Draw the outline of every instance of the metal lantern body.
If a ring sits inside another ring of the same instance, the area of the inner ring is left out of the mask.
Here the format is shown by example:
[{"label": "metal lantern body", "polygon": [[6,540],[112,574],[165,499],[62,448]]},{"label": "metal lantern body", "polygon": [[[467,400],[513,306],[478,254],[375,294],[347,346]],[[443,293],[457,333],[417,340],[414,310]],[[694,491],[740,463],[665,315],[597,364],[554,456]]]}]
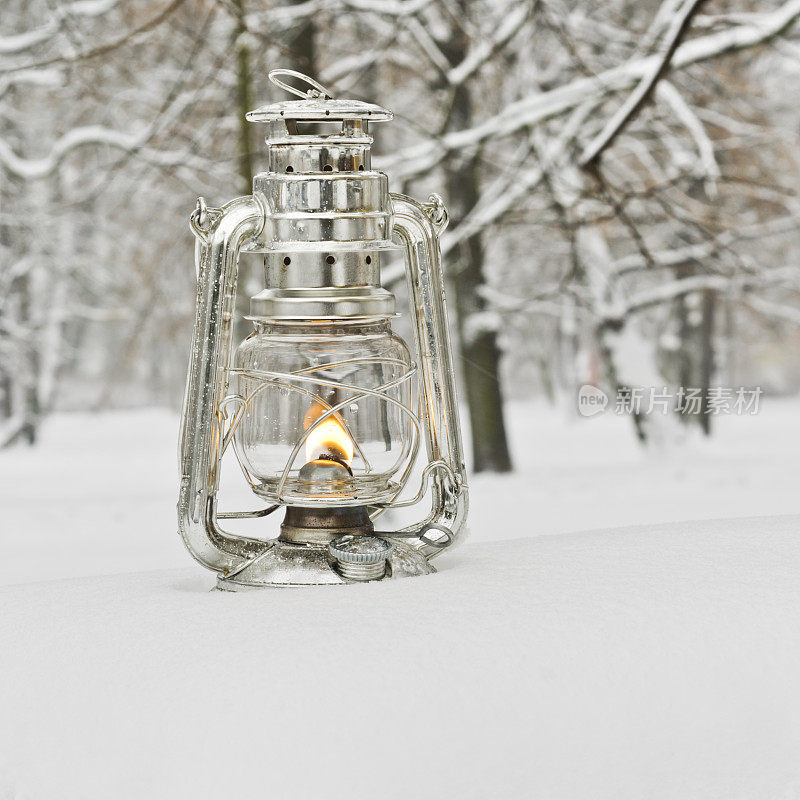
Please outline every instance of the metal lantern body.
[{"label": "metal lantern body", "polygon": [[[331,99],[325,88],[301,74],[277,69],[270,79],[303,99],[269,105],[247,114],[249,120],[268,123],[268,171],[255,176],[252,194],[211,210],[200,200],[191,220],[196,237],[197,311],[182,422],[179,527],[188,549],[201,564],[217,572],[219,588],[234,589],[274,585],[332,584],[430,573],[430,559],[457,540],[466,516],[467,495],[437,235],[446,223],[446,212],[436,196],[425,205],[389,192],[387,176],[371,169],[369,123],[391,119],[390,111],[363,102]],[[379,284],[382,252],[402,247],[415,326],[416,354],[391,329],[395,297]],[[231,337],[239,252],[265,252],[266,289],[250,299],[253,334],[235,347]],[[229,448],[234,450],[246,480],[269,505],[260,511],[218,512],[219,464]],[[422,521],[401,530],[375,532],[374,520],[384,509],[420,503],[430,490],[431,509]],[[264,516],[285,507],[278,538],[250,538],[222,530],[225,520]],[[428,455],[419,490],[410,500],[400,500],[419,452]],[[285,74],[302,80],[312,87],[304,93],[280,81]]]}]

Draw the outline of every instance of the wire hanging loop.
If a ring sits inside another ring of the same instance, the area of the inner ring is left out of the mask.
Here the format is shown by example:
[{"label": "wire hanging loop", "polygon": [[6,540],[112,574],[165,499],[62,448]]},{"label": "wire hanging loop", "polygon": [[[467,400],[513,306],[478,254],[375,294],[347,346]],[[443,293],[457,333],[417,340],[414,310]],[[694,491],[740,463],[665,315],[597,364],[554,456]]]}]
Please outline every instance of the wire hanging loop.
[{"label": "wire hanging loop", "polygon": [[427,202],[422,204],[422,208],[437,230],[437,234],[441,234],[447,228],[449,221],[449,214],[441,196],[435,193],[429,195]]},{"label": "wire hanging loop", "polygon": [[[273,69],[268,74],[269,80],[275,85],[303,99],[333,99],[332,92],[312,78],[298,71],[287,69]],[[293,77],[305,83],[310,87],[304,91],[281,80],[280,77]]]},{"label": "wire hanging loop", "polygon": [[216,208],[209,208],[204,197],[200,196],[198,198],[196,207],[190,216],[190,226],[195,236],[202,244],[207,246],[209,242],[209,234],[211,230],[223,214],[223,210]]}]

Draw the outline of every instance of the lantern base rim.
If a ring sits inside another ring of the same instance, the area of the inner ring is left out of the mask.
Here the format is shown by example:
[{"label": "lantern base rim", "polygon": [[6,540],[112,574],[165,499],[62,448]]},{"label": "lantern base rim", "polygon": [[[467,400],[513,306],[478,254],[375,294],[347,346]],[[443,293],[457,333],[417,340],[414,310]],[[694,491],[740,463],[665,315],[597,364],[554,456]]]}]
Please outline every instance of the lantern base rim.
[{"label": "lantern base rim", "polygon": [[[230,575],[218,575],[216,589],[224,591],[244,591],[274,587],[294,587],[320,585],[342,585],[360,582],[346,578],[337,569],[325,546],[310,544],[297,544],[275,540],[268,544],[264,552]],[[419,551],[404,542],[396,541],[387,564],[386,574],[379,581],[436,573],[435,569]]]}]

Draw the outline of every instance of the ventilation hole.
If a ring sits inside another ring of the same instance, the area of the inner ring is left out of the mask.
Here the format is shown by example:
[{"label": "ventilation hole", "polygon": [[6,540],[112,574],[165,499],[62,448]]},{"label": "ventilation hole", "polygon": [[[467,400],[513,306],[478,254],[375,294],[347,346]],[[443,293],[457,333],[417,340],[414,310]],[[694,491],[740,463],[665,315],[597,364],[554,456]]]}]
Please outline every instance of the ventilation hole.
[{"label": "ventilation hole", "polygon": [[323,168],[324,171],[329,172],[333,170],[332,166],[328,164],[329,165],[325,165]]},{"label": "ventilation hole", "polygon": [[362,164],[363,165],[359,165],[358,169],[359,171],[363,171],[364,169],[364,165]]},{"label": "ventilation hole", "polygon": [[287,256],[283,260],[284,265],[288,266],[289,265],[291,264],[291,258]]},{"label": "ventilation hole", "polygon": [[326,259],[327,264],[331,265],[334,264],[336,259],[333,255],[329,255]]},{"label": "ventilation hole", "polygon": [[371,256],[367,256],[366,259],[366,264],[370,265],[372,261]]},{"label": "ventilation hole", "polygon": [[290,173],[294,171],[293,167],[291,166],[287,166],[285,171],[288,173]]}]

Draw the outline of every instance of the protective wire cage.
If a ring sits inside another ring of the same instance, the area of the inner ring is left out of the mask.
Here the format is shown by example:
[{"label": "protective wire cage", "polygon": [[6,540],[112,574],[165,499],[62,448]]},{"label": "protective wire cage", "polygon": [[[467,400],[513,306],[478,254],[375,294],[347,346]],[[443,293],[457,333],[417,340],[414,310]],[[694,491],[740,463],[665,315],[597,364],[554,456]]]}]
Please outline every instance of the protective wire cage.
[{"label": "protective wire cage", "polygon": [[[230,419],[223,448],[232,440],[241,469],[254,492],[271,502],[286,505],[359,505],[382,506],[392,504],[406,485],[418,452],[422,433],[415,400],[415,368],[405,343],[392,333],[387,320],[368,323],[290,324],[257,325],[257,332],[241,344],[229,373],[231,386],[239,390],[223,400],[223,408]],[[315,479],[314,474],[304,474],[303,466],[319,458],[334,459],[345,466],[348,474],[341,480]]]}]

